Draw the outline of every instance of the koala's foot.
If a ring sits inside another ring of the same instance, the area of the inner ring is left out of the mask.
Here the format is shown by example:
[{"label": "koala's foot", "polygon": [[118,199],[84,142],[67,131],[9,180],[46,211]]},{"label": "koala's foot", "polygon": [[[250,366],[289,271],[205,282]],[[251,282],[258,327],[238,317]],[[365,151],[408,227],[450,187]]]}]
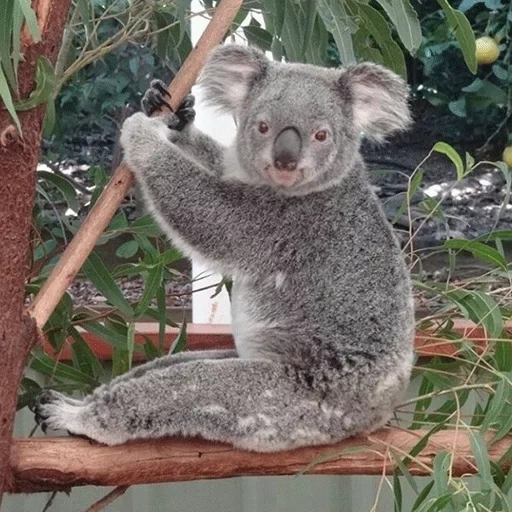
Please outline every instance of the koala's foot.
[{"label": "koala's foot", "polygon": [[188,125],[194,121],[195,117],[195,111],[194,109],[195,99],[193,95],[188,95],[175,112],[167,100],[170,96],[164,83],[160,80],[152,80],[150,87],[146,92],[141,102],[141,106],[143,111],[147,116],[151,116],[155,111],[160,109],[164,106],[168,108],[171,112],[174,112],[175,116],[169,116],[170,122],[169,128],[174,130],[181,131]]},{"label": "koala's foot", "polygon": [[34,412],[36,423],[41,426],[42,431],[46,433],[48,429],[53,430],[65,430],[71,436],[85,438],[92,442],[96,441],[107,444],[117,444],[116,439],[112,439],[105,435],[104,431],[98,423],[94,414],[93,404],[87,403],[87,400],[80,400],[74,399],[56,391],[48,390],[42,393],[37,400]]}]

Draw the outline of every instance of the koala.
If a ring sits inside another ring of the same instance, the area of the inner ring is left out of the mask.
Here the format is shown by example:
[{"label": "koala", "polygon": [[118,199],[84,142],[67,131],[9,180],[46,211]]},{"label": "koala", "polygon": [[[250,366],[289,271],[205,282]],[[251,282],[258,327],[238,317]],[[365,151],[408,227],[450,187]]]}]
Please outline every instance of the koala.
[{"label": "koala", "polygon": [[337,69],[270,61],[255,48],[227,44],[212,52],[199,81],[210,103],[233,115],[237,124],[236,140],[231,148],[222,147],[193,126],[193,98],[189,96],[177,112],[150,119],[146,114],[165,103],[165,93],[157,81],[142,100],[145,113],[136,113],[124,122],[121,138],[125,160],[134,173],[151,210],[173,243],[188,254],[205,259],[213,269],[233,277],[232,312],[235,350],[184,352],[154,360],[96,389],[92,394],[78,401],[53,391],[43,394],[37,407],[37,419],[45,428],[62,429],[112,446],[133,439],[173,436],[195,436],[228,443],[245,450],[272,451],[336,442],[353,435],[368,433],[388,423],[408,384],[413,360],[414,310],[409,276],[400,248],[371,188],[359,150],[362,136],[381,142],[389,134],[409,127],[408,90],[402,79],[380,65],[365,63]]}]

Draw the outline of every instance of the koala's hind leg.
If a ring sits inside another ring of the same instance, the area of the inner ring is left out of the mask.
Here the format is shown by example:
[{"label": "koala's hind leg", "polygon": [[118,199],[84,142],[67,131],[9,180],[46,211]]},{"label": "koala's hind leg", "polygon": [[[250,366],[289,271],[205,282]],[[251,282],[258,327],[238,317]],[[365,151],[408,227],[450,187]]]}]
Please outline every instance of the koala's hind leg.
[{"label": "koala's hind leg", "polygon": [[85,436],[106,444],[119,444],[131,439],[156,438],[170,435],[199,436],[207,439],[231,443],[241,448],[259,451],[273,451],[307,445],[327,443],[351,435],[343,427],[344,411],[326,407],[321,394],[299,384],[293,371],[284,365],[264,360],[223,359],[219,360],[193,361],[152,370],[137,378],[113,381],[110,385],[100,387],[89,397],[79,404],[68,403],[60,393],[51,392],[42,396],[36,412],[38,421],[46,428],[64,429],[73,434]]},{"label": "koala's hind leg", "polygon": [[237,351],[233,349],[229,350],[216,350],[194,351],[186,351],[175,354],[171,354],[157,358],[151,361],[136,367],[130,371],[116,378],[112,383],[122,380],[128,380],[134,378],[139,378],[149,371],[157,369],[163,369],[169,366],[197,360],[212,360],[232,358],[238,358]]}]

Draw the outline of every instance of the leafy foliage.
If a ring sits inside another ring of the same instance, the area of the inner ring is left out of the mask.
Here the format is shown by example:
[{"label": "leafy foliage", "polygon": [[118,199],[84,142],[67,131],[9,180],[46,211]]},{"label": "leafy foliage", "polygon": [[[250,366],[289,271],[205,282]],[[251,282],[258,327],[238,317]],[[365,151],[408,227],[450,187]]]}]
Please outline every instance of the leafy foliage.
[{"label": "leafy foliage", "polygon": [[[476,36],[490,35],[498,41],[500,52],[498,60],[491,65],[476,65],[476,61],[468,62],[464,63],[460,58],[459,48],[463,38],[455,32],[456,37],[451,39],[450,34],[453,30],[453,24],[443,23],[443,19],[447,19],[446,7],[442,11],[424,3],[422,26],[424,35],[424,41],[417,54],[417,68],[413,86],[418,97],[428,102],[435,107],[437,121],[427,127],[435,137],[441,137],[455,143],[461,141],[470,142],[476,145],[488,145],[494,141],[499,148],[505,145],[510,125],[512,86],[511,58],[512,38],[512,10],[510,2],[490,1],[468,1],[460,2],[459,11],[465,14]],[[474,60],[475,52],[473,48],[472,55]]]}]

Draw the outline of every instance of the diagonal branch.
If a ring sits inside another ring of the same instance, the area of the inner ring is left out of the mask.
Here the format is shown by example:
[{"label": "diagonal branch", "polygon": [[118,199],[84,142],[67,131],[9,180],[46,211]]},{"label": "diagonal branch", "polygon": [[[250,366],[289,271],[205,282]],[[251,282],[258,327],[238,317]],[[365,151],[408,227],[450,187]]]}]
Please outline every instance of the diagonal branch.
[{"label": "diagonal branch", "polygon": [[[123,199],[130,189],[133,183],[133,176],[131,172],[125,165],[121,164],[114,174],[110,182],[57,264],[50,276],[30,307],[29,312],[36,322],[38,327],[42,328],[55,308],[94,247],[97,240],[107,226]],[[229,28],[242,4],[242,0],[222,0],[215,12],[211,21],[195,47],[191,52],[169,87],[172,108],[177,108],[191,88],[204,64],[210,51],[222,42],[224,36]]]}]

